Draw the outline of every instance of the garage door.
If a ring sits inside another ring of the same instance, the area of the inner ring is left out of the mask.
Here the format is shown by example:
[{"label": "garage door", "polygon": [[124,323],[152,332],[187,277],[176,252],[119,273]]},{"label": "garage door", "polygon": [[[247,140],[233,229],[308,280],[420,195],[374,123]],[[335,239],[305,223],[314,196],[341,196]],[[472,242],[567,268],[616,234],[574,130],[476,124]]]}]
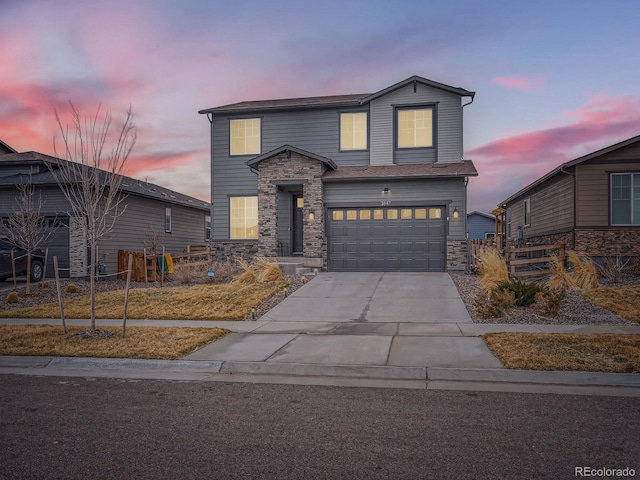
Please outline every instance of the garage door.
[{"label": "garage door", "polygon": [[329,269],[333,271],[445,271],[445,230],[444,207],[385,207],[383,208],[338,208],[329,210],[328,235],[329,253],[328,257]]}]

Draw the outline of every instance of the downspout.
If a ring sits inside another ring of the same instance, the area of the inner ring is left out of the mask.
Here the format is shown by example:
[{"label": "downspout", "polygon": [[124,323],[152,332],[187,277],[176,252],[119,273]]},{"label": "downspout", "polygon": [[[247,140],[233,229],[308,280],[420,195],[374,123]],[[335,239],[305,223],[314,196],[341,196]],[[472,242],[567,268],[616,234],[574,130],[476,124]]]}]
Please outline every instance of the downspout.
[{"label": "downspout", "polygon": [[575,251],[576,245],[576,238],[577,216],[577,183],[576,174],[565,171],[565,167],[566,166],[562,165],[559,171],[572,177],[573,177],[573,219],[572,238],[573,248]]},{"label": "downspout", "polygon": [[[461,159],[464,158],[463,139],[463,122],[464,114],[463,112],[461,116],[460,133],[460,137],[461,155]],[[473,103],[475,96],[475,92],[472,96],[471,94],[471,100],[467,103],[462,105],[461,110],[465,109],[463,108]]]},{"label": "downspout", "polygon": [[211,228],[209,243],[210,259],[214,249],[210,247],[213,241],[214,233],[214,204],[213,200],[214,190],[214,137],[213,114],[207,112],[206,116],[210,123],[210,166],[211,170],[210,177],[211,184],[210,189],[210,206]]}]

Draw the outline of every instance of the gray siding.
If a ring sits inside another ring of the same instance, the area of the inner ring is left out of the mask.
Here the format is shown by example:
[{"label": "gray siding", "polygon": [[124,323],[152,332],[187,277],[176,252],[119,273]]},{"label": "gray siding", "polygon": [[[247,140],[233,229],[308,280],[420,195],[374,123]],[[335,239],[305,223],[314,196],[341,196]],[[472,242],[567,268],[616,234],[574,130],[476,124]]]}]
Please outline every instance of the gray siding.
[{"label": "gray siding", "polygon": [[[458,95],[417,83],[417,88],[414,94],[414,85],[408,85],[372,101],[370,107],[371,114],[370,125],[370,139],[371,165],[382,165],[394,163],[394,153],[396,163],[447,162],[462,160],[462,116],[461,99]],[[406,150],[399,153],[394,151],[395,137],[395,106],[420,104],[435,104],[434,119],[436,126],[435,149]]]},{"label": "gray siding", "polygon": [[[143,248],[143,243],[151,230],[160,234],[167,253],[176,254],[184,252],[187,245],[192,244],[200,245],[205,244],[205,216],[208,212],[168,203],[129,195],[126,201],[127,207],[123,215],[117,219],[113,232],[102,239],[99,243],[99,257],[105,259],[108,274],[116,273],[117,267],[117,253],[118,249],[141,252]],[[172,207],[172,233],[165,233],[165,207]]]},{"label": "gray siding", "polygon": [[[345,182],[325,183],[324,188],[324,196],[326,207],[335,207],[352,205],[371,206],[381,205],[382,200],[391,200],[390,208],[396,205],[429,206],[444,206],[452,210],[456,206],[460,213],[459,220],[449,222],[448,238],[455,239],[464,239],[466,235],[466,200],[464,179],[434,179],[402,181],[395,180],[368,182]],[[385,187],[391,188],[391,196],[383,199],[381,193]]]},{"label": "gray siding", "polygon": [[488,218],[478,214],[472,214],[467,217],[467,230],[469,234],[469,239],[484,239],[486,233],[495,233],[495,219]]}]

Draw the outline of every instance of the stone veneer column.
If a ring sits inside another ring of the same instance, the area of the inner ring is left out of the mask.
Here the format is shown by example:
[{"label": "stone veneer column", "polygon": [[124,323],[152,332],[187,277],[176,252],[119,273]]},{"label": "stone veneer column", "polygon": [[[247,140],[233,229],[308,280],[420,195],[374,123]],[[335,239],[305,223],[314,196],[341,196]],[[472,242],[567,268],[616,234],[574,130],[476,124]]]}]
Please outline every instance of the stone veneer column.
[{"label": "stone veneer column", "polygon": [[86,230],[83,223],[72,216],[69,217],[69,260],[70,278],[84,277],[89,275],[88,268],[88,249],[86,237]]},{"label": "stone veneer column", "polygon": [[[313,258],[323,258],[324,228],[322,189],[322,182],[321,178],[326,168],[322,162],[294,152],[283,152],[260,162],[258,169],[258,218],[259,228],[258,253],[267,256],[277,256],[277,208],[278,182],[285,182],[289,185],[299,182],[303,190],[304,203],[303,216],[303,256]],[[310,210],[314,210],[315,219],[310,221],[309,216]]]}]

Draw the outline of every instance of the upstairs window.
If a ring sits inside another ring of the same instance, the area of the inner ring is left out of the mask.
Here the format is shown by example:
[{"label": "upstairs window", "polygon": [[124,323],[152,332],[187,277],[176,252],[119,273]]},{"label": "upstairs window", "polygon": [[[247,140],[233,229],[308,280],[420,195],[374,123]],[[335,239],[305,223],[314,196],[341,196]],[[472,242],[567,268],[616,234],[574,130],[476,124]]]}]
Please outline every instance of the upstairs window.
[{"label": "upstairs window", "polygon": [[367,150],[367,112],[360,112],[358,113],[342,113],[340,116],[340,150]]},{"label": "upstairs window", "polygon": [[249,197],[230,197],[230,239],[254,239],[258,238],[258,196],[251,196]]},{"label": "upstairs window", "polygon": [[171,233],[172,229],[172,214],[171,207],[165,207],[165,232],[167,233]]},{"label": "upstairs window", "polygon": [[398,148],[418,148],[433,147],[433,108],[419,108],[417,109],[397,109],[397,144]]},{"label": "upstairs window", "polygon": [[611,199],[610,203],[611,207],[611,225],[640,225],[640,173],[627,173],[625,174],[611,174],[611,190],[610,195]]},{"label": "upstairs window", "polygon": [[531,203],[530,198],[528,198],[523,201],[523,210],[524,226],[530,226],[531,224]]},{"label": "upstairs window", "polygon": [[240,155],[259,154],[261,151],[261,118],[252,118],[253,119],[230,120],[230,155]]},{"label": "upstairs window", "polygon": [[205,219],[205,223],[204,227],[205,231],[205,241],[207,241],[211,240],[211,216],[206,214]]}]

